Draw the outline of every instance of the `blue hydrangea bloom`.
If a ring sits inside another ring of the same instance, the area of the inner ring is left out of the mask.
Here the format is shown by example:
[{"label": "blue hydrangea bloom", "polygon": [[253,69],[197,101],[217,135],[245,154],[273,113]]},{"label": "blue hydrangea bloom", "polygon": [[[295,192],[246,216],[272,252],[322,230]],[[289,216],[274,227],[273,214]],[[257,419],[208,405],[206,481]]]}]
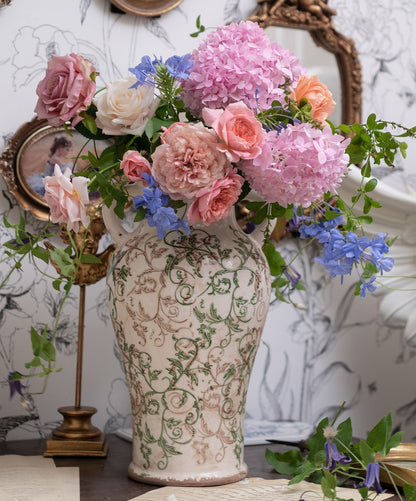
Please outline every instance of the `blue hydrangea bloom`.
[{"label": "blue hydrangea bloom", "polygon": [[370,278],[368,282],[366,282],[362,280],[360,287],[360,297],[365,297],[367,292],[367,291],[372,292],[374,292],[376,289],[376,285],[374,284],[375,278],[374,276]]},{"label": "blue hydrangea bloom", "polygon": [[168,231],[175,230],[177,231],[182,230],[189,234],[190,232],[188,222],[180,219],[172,207],[168,207],[169,201],[169,197],[160,190],[156,185],[153,176],[145,173],[141,176],[148,182],[149,186],[142,189],[142,194],[133,198],[133,203],[136,210],[142,207],[145,209],[145,217],[150,227],[156,227],[158,237],[163,239]]},{"label": "blue hydrangea bloom", "polygon": [[181,79],[187,79],[191,70],[193,66],[193,62],[191,59],[191,54],[188,53],[183,56],[174,55],[167,59],[165,64],[167,69],[170,74],[176,78]]},{"label": "blue hydrangea bloom", "polygon": [[150,75],[154,75],[156,72],[156,67],[159,63],[156,57],[153,62],[149,56],[143,56],[139,64],[133,68],[129,68],[129,71],[134,74],[138,81],[131,87],[136,88],[140,85],[144,85],[145,83],[149,83],[147,79]]},{"label": "blue hydrangea bloom", "polygon": [[367,487],[370,488],[374,488],[377,493],[382,493],[386,491],[381,487],[379,475],[380,473],[380,467],[378,463],[372,462],[367,465],[366,477],[363,483],[355,486],[357,488]]}]

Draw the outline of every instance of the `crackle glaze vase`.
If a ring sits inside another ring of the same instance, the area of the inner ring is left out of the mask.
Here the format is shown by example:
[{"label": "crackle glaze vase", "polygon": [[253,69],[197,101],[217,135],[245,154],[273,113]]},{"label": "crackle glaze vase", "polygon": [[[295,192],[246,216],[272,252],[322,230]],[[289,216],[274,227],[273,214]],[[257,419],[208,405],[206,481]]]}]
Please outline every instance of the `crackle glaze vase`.
[{"label": "crackle glaze vase", "polygon": [[193,226],[190,236],[182,237],[174,230],[161,239],[144,221],[131,233],[125,231],[112,211],[104,210],[106,225],[117,246],[108,269],[107,280],[109,310],[123,361],[131,398],[133,437],[132,461],[129,467],[129,476],[138,481],[159,485],[220,485],[240,480],[247,475],[243,446],[245,403],[250,374],[268,310],[270,293],[270,272],[260,244],[262,234],[250,237],[240,229],[233,215],[209,226]]}]

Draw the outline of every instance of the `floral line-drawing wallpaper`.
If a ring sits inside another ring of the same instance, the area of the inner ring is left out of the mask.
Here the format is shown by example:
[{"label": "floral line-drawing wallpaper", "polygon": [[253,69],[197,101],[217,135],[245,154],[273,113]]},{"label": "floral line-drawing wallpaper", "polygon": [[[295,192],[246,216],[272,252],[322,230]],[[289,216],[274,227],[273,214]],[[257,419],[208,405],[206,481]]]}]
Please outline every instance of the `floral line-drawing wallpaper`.
[{"label": "floral line-drawing wallpaper", "polygon": [[[404,340],[402,323],[386,324],[378,313],[379,297],[357,298],[352,295],[353,278],[341,286],[337,280],[330,279],[314,260],[320,248],[312,246],[295,264],[308,289],[296,298],[303,307],[296,309],[284,303],[272,302],[250,385],[247,404],[247,416],[264,420],[296,420],[314,423],[346,402],[344,415],[351,415],[355,432],[362,435],[383,415],[391,411],[395,425],[404,429],[407,441],[416,437],[416,393],[409,381],[416,370],[415,348]],[[0,97],[0,146],[1,150],[21,124],[32,120],[36,100],[35,89],[52,54],[78,53],[92,60],[99,71],[98,85],[122,76],[145,54],[166,57],[191,51],[199,41],[189,37],[199,14],[203,24],[209,27],[248,17],[256,5],[256,0],[213,0],[207,3],[184,0],[177,8],[158,18],[147,18],[121,13],[105,0],[65,0],[57,10],[51,0],[45,0],[33,7],[31,0],[20,0],[0,10],[0,65],[4,91]],[[334,22],[338,30],[355,41],[363,68],[363,117],[373,110],[382,118],[410,125],[415,111],[415,79],[416,57],[411,22],[416,0],[330,0],[328,4],[338,12]],[[105,285],[103,280],[87,288],[82,404],[96,406],[97,411],[93,423],[107,433],[130,425],[128,392],[107,309]],[[16,397],[10,400],[8,384],[0,386],[0,439],[46,437],[60,419],[57,407],[74,404],[78,307],[78,295],[75,287],[59,325],[58,358],[62,371],[51,377],[45,393],[33,396],[24,408]],[[0,379],[4,382],[9,371],[21,369],[30,358],[30,326],[52,325],[59,299],[50,281],[28,263],[24,263],[23,272],[15,273],[7,285],[0,290]],[[394,174],[382,166],[378,175],[398,189],[414,195],[416,180],[411,164],[416,155],[414,145],[410,145],[408,159],[400,161]],[[23,213],[28,228],[35,232],[43,224],[19,207],[1,179],[0,212],[15,222]],[[298,253],[300,242],[295,238],[285,238],[278,246],[286,257]],[[10,271],[10,262],[1,261],[0,280]],[[0,241],[11,238],[8,228],[0,224]],[[29,389],[35,393],[41,390],[43,381],[33,380]]]}]

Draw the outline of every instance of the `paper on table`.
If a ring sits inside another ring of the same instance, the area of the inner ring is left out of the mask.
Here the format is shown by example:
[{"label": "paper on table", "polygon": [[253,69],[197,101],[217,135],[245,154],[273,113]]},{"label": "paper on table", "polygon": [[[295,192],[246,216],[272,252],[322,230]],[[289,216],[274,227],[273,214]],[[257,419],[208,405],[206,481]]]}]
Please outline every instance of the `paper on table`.
[{"label": "paper on table", "polygon": [[[267,480],[254,478],[247,481],[216,487],[164,487],[134,498],[129,501],[257,501],[260,499],[263,501],[297,501],[301,498],[308,501],[322,500],[322,492],[319,485],[303,481],[297,484],[288,486],[288,480],[279,479],[275,480]],[[360,501],[361,497],[357,489],[340,488],[336,490],[340,497],[356,501]],[[391,494],[381,494],[378,499],[382,500],[391,497]]]},{"label": "paper on table", "polygon": [[80,501],[79,474],[79,467],[64,467],[56,468],[52,459],[43,458],[42,456],[28,456],[6,455],[0,457],[0,501]]}]

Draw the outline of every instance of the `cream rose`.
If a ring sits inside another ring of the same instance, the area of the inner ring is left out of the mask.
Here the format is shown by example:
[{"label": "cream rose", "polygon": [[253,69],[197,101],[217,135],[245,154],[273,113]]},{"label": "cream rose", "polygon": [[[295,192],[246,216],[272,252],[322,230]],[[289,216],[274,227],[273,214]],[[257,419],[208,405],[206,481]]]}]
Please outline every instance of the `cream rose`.
[{"label": "cream rose", "polygon": [[122,135],[126,134],[137,135],[143,134],[147,121],[152,118],[160,101],[154,95],[153,88],[149,86],[138,86],[136,89],[131,86],[136,83],[136,78],[132,76],[107,84],[106,89],[99,93],[93,101],[97,108],[96,122],[105,134],[114,135]]}]

